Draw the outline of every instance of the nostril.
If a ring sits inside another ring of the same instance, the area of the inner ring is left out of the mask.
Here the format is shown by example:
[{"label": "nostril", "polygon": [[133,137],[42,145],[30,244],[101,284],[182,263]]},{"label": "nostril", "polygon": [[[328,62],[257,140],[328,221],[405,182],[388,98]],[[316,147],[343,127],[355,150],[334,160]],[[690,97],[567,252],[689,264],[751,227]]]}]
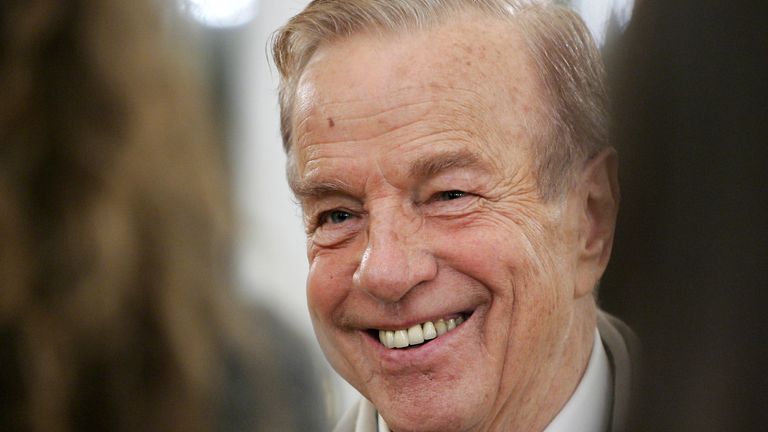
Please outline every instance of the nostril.
[{"label": "nostril", "polygon": [[353,283],[356,288],[364,291],[372,297],[386,303],[395,303],[401,300],[414,288],[435,278],[437,273],[437,264],[433,256],[428,252],[410,249],[399,244],[382,244],[378,242],[376,246],[370,245],[363,254],[358,267],[353,275]]}]

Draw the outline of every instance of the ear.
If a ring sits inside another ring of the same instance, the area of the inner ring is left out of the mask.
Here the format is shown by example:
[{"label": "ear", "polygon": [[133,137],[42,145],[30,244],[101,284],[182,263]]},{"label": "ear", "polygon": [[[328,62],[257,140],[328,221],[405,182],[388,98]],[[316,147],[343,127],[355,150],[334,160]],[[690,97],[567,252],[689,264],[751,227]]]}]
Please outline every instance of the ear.
[{"label": "ear", "polygon": [[619,204],[618,159],[616,152],[612,147],[604,150],[587,162],[578,178],[578,183],[575,188],[577,192],[579,215],[578,226],[577,277],[574,296],[579,297],[592,293],[597,283],[602,276],[609,260],[612,248],[616,220]]}]

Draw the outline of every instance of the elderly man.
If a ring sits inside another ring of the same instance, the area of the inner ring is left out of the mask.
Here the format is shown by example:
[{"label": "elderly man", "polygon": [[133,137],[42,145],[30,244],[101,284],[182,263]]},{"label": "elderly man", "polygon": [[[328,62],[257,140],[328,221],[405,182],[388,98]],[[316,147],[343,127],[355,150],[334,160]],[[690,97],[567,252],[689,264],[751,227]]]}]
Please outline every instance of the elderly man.
[{"label": "elderly man", "polygon": [[598,310],[593,292],[609,260],[618,205],[617,158],[607,141],[603,72],[598,53],[582,21],[570,11],[552,5],[505,0],[315,0],[276,34],[273,54],[281,75],[282,134],[288,157],[288,178],[305,214],[310,268],[307,285],[309,308],[319,342],[333,367],[365,397],[340,421],[337,431],[602,431],[619,429],[625,412],[629,380],[628,329]]}]

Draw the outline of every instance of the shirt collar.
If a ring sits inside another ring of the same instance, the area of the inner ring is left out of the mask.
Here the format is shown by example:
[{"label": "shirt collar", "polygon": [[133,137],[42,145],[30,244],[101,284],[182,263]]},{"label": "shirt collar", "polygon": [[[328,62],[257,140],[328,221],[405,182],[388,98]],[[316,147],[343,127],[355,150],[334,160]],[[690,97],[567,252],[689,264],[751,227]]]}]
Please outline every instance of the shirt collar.
[{"label": "shirt collar", "polygon": [[547,427],[544,432],[584,432],[605,431],[609,430],[610,418],[613,395],[612,376],[610,364],[599,334],[596,328],[592,352],[585,372],[574,393],[557,415]]},{"label": "shirt collar", "polygon": [[377,428],[377,432],[390,432],[390,430],[387,425],[383,418],[382,418],[380,414],[379,414],[377,418],[377,422],[378,426]]}]

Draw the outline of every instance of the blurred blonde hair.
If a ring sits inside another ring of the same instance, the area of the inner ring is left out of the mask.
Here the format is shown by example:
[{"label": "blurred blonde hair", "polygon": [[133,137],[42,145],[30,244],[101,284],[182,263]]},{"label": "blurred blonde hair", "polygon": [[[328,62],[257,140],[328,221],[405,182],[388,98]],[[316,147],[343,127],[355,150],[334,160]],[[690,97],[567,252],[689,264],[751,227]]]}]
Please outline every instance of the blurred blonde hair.
[{"label": "blurred blonde hair", "polygon": [[[399,33],[417,31],[448,23],[468,11],[478,12],[520,26],[532,57],[539,67],[551,107],[547,124],[542,128],[539,146],[534,149],[540,192],[543,197],[551,198],[564,191],[569,182],[572,167],[608,147],[607,108],[604,67],[598,50],[585,24],[575,12],[549,2],[528,0],[356,0],[315,0],[274,34],[272,45],[273,58],[281,76],[279,93],[281,112],[281,129],[285,151],[290,153],[293,137],[292,119],[296,87],[305,67],[319,46],[362,32]],[[289,164],[289,176],[293,174]]]},{"label": "blurred blonde hair", "polygon": [[[32,0],[24,2],[2,2],[0,53],[0,150],[0,366],[0,424],[12,430],[59,431],[71,430],[178,431],[210,430],[216,419],[214,394],[224,374],[222,351],[236,350],[243,337],[237,309],[229,297],[228,267],[230,210],[221,151],[214,146],[216,135],[208,116],[199,69],[170,39],[171,11],[158,9],[152,0],[118,0],[88,1]],[[259,367],[272,370],[267,356]]]}]

